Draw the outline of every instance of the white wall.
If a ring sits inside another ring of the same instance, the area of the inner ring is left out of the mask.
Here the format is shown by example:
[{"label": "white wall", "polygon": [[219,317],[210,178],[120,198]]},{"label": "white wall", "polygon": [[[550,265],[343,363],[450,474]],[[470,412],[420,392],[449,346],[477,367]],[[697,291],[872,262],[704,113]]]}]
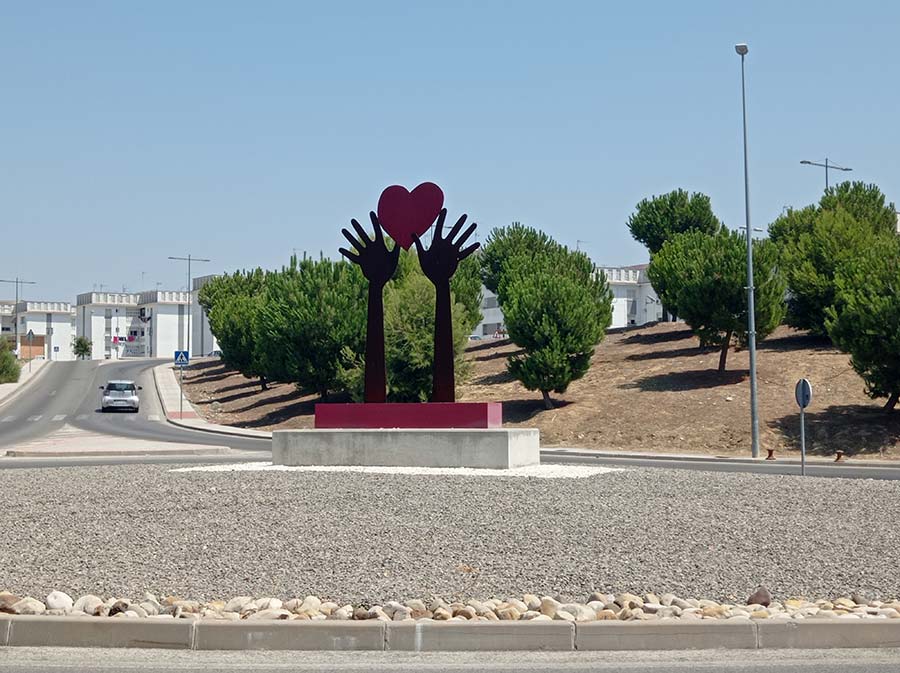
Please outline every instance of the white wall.
[{"label": "white wall", "polygon": [[[30,330],[36,336],[41,336],[45,338],[44,356],[46,360],[61,361],[75,360],[72,348],[72,341],[75,336],[72,321],[72,315],[68,312],[40,311],[35,310],[19,311],[20,322],[19,327],[20,343],[27,344],[26,336]],[[30,309],[44,302],[28,303]]]},{"label": "white wall", "polygon": [[[153,303],[145,306],[146,310],[152,315],[149,325],[151,330],[150,339],[152,357],[167,358],[174,358],[175,350],[185,350],[187,346],[187,308],[186,304]],[[183,312],[179,315],[179,306],[183,307]]]},{"label": "white wall", "polygon": [[481,336],[491,336],[499,330],[505,332],[505,319],[502,310],[499,306],[496,295],[485,287],[482,286],[483,297],[481,307],[483,317],[481,322],[473,329],[472,333]]},{"label": "white wall", "polygon": [[204,310],[197,301],[198,292],[193,292],[191,311],[191,357],[202,357],[214,350],[219,350],[219,346],[217,341],[212,334],[210,328],[208,319]]}]

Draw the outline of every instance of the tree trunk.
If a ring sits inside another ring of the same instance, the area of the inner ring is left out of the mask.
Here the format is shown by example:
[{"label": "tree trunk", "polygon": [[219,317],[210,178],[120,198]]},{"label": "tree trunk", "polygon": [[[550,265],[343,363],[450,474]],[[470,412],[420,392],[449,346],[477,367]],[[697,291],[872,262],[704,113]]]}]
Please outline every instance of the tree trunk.
[{"label": "tree trunk", "polygon": [[550,410],[554,408],[554,405],[552,401],[548,390],[542,390],[543,401],[545,409]]},{"label": "tree trunk", "polygon": [[893,411],[897,404],[900,399],[900,391],[894,391],[890,396],[887,402],[883,408],[887,412]]},{"label": "tree trunk", "polygon": [[732,332],[730,329],[726,334],[720,353],[720,355],[718,367],[718,371],[721,372],[725,371],[728,350],[730,346],[730,342],[732,337]]}]

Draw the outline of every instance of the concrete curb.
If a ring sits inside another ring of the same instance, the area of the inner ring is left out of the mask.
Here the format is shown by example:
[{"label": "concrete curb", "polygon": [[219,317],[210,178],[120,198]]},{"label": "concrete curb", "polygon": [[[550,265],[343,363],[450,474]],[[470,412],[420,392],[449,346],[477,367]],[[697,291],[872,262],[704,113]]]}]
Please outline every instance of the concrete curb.
[{"label": "concrete curb", "polygon": [[130,450],[86,450],[74,452],[70,451],[50,451],[6,450],[5,457],[32,458],[87,457],[156,456],[177,455],[181,456],[202,455],[227,455],[233,453],[228,447],[219,447],[211,446],[201,448],[155,449],[150,452]]},{"label": "concrete curb", "polygon": [[809,619],[801,620],[755,621],[739,619],[728,621],[700,620],[693,622],[601,622],[575,623],[559,621],[477,622],[438,622],[427,620],[401,622],[359,621],[273,621],[252,620],[232,621],[185,619],[20,616],[0,615],[0,646],[109,647],[169,648],[199,650],[446,651],[576,651],[726,649],[880,648],[900,646],[900,620]]},{"label": "concrete curb", "polygon": [[415,621],[387,623],[385,649],[400,651],[573,651],[575,647],[576,624],[570,622],[556,621],[460,622],[442,622],[420,620]]},{"label": "concrete curb", "polygon": [[5,395],[0,397],[0,406],[2,406],[13,400],[25,390],[33,382],[41,378],[44,374],[56,361],[46,361],[34,375],[29,377],[26,381],[22,382],[14,389]]},{"label": "concrete curb", "polygon": [[185,400],[197,416],[192,423],[170,417],[164,396],[161,394],[158,370],[167,370],[168,374],[175,378],[175,374],[171,364],[163,364],[152,368],[155,389],[162,408],[164,418],[168,423],[181,428],[214,434],[259,439],[271,439],[271,432],[251,430],[247,430],[214,424],[207,422],[196,411],[185,395]]},{"label": "concrete curb", "polygon": [[[542,447],[542,452],[550,457],[554,455],[561,456],[593,457],[608,459],[619,459],[673,461],[722,464],[739,464],[756,465],[760,464],[801,465],[801,460],[792,458],[780,458],[775,461],[767,461],[762,458],[738,458],[692,454],[666,454],[604,451],[584,449],[556,447]],[[890,468],[900,468],[900,461],[862,460],[853,458],[837,464],[837,468],[843,465],[857,467]],[[807,465],[826,466],[835,465],[834,459],[807,458]]]}]

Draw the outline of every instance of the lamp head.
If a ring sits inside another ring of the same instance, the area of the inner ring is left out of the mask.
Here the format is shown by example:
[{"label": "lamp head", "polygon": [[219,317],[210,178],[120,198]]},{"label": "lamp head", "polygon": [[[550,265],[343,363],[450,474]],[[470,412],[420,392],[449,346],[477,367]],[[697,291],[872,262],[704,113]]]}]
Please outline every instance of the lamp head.
[{"label": "lamp head", "polygon": [[742,56],[746,55],[749,50],[748,45],[743,43],[735,44],[735,49],[736,53]]}]

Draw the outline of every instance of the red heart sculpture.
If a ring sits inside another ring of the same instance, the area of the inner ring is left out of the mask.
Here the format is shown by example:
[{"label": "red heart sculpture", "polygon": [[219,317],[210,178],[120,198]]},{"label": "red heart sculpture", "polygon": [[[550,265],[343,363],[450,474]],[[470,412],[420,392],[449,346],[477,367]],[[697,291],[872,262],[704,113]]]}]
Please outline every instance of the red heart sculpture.
[{"label": "red heart sculpture", "polygon": [[443,207],[444,196],[442,190],[435,183],[425,182],[414,188],[411,192],[401,185],[390,186],[383,191],[379,199],[377,210],[377,215],[382,228],[402,247],[408,250],[413,243],[413,235],[422,236],[434,222]]}]

